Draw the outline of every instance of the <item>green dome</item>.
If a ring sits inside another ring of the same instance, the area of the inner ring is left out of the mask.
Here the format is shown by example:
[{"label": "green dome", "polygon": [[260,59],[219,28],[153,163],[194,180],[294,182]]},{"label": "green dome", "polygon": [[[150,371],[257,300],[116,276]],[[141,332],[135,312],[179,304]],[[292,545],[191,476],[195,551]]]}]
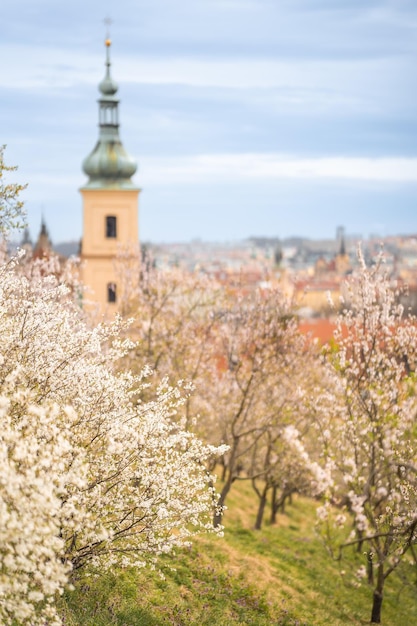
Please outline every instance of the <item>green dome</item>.
[{"label": "green dome", "polygon": [[131,183],[130,179],[137,170],[137,165],[133,158],[127,153],[118,137],[104,137],[101,131],[99,140],[94,149],[84,161],[82,166],[85,173],[89,178],[89,187],[93,182],[96,185],[100,183],[108,184],[125,183]]}]

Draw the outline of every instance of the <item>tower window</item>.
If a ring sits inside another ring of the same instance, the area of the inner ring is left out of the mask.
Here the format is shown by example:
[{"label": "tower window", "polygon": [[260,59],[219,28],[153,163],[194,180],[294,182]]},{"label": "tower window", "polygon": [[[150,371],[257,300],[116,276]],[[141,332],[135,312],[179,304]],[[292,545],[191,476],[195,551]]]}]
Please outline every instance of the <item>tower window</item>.
[{"label": "tower window", "polygon": [[109,238],[116,238],[117,236],[117,220],[116,216],[106,216],[106,237]]},{"label": "tower window", "polygon": [[108,283],[107,288],[107,302],[110,303],[115,303],[116,301],[116,284],[112,282],[113,283]]}]

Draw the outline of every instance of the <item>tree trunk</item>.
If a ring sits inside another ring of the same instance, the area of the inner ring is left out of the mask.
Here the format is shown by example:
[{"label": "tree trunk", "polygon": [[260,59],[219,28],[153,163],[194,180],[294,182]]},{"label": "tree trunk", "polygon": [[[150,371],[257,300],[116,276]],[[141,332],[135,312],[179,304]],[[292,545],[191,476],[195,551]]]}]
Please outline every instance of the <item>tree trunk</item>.
[{"label": "tree trunk", "polygon": [[227,465],[223,457],[221,460],[222,472],[220,481],[221,480],[223,483],[226,479]]},{"label": "tree trunk", "polygon": [[277,514],[278,508],[276,500],[277,500],[277,486],[274,485],[272,488],[271,508],[271,512],[270,521],[271,525],[276,524],[277,518]]},{"label": "tree trunk", "polygon": [[[218,505],[219,508],[223,507],[227,496],[235,479],[235,470],[237,451],[239,441],[235,436],[230,451],[230,456],[228,464],[224,463],[224,468],[223,475],[225,481],[219,498]],[[221,525],[223,516],[223,512],[218,510],[214,513],[213,520],[213,526],[217,527]]]},{"label": "tree trunk", "polygon": [[382,593],[377,590],[375,590],[373,596],[373,602],[371,618],[371,623],[377,623],[377,624],[381,623],[381,612],[383,596]]},{"label": "tree trunk", "polygon": [[293,490],[290,488],[284,487],[282,493],[277,498],[278,487],[274,486],[273,488],[271,510],[271,524],[275,524],[278,512],[285,514],[285,507],[288,499],[291,505],[292,502],[292,496]]},{"label": "tree trunk", "polygon": [[367,555],[367,570],[368,584],[372,586],[374,585],[374,580],[373,559],[373,554],[370,550]]},{"label": "tree trunk", "polygon": [[265,485],[260,496],[260,500],[256,519],[254,528],[255,530],[259,530],[261,529],[264,513],[267,500],[267,495],[269,488],[267,484],[265,484]]},{"label": "tree trunk", "polygon": [[381,611],[383,598],[384,576],[384,572],[383,563],[380,563],[378,568],[377,585],[375,589],[373,595],[373,602],[371,618],[371,623],[375,623],[377,624],[381,623]]},{"label": "tree trunk", "polygon": [[[228,474],[219,498],[218,505],[219,508],[223,507],[227,496],[230,490],[233,480],[232,472],[229,470]],[[213,517],[213,527],[217,527],[221,525],[223,516],[223,512],[217,510]]]},{"label": "tree trunk", "polygon": [[359,540],[357,546],[357,551],[358,553],[362,553],[363,549],[363,539],[362,541],[363,535],[363,531],[358,530],[357,533],[358,538]]}]

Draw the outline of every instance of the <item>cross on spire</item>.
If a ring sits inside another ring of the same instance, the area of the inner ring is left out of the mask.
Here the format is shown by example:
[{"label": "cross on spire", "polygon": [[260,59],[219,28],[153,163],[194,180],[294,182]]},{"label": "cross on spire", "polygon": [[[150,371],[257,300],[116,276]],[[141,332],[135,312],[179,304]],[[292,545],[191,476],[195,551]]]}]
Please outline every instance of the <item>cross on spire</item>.
[{"label": "cross on spire", "polygon": [[110,39],[110,27],[113,23],[113,21],[108,15],[105,19],[104,17],[103,23],[105,24],[106,28],[106,39]]}]

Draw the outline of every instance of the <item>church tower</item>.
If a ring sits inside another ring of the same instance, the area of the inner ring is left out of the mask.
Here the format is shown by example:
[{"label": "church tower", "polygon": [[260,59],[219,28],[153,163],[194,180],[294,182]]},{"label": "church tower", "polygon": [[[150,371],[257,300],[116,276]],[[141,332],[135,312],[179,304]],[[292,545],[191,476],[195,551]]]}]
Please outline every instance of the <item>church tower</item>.
[{"label": "church tower", "polygon": [[115,259],[119,250],[138,243],[138,197],[140,190],[131,180],[137,168],[137,164],[124,149],[119,136],[119,115],[117,94],[118,86],[112,78],[110,70],[111,66],[110,56],[111,42],[108,37],[105,42],[106,52],[106,75],[99,85],[100,97],[98,101],[99,107],[99,136],[96,146],[83,163],[83,171],[88,177],[87,183],[80,189],[83,205],[83,234],[81,248],[81,257],[83,264],[83,282],[91,291],[86,298],[100,304],[101,312],[116,313],[121,294],[115,267]]}]

